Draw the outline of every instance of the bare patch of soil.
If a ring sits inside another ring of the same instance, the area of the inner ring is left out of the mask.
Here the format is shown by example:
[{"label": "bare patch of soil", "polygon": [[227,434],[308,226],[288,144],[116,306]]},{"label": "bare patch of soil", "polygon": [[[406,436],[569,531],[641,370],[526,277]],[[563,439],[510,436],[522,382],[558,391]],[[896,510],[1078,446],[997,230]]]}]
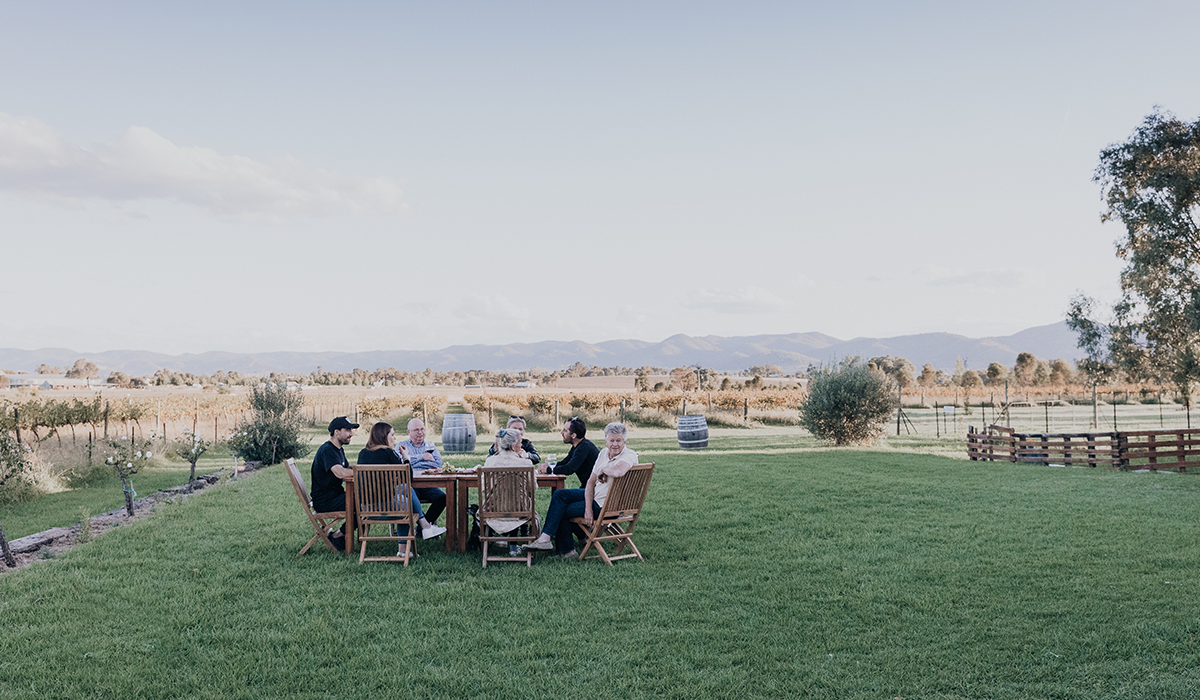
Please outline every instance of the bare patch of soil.
[{"label": "bare patch of soil", "polygon": [[[114,510],[92,516],[90,520],[90,538],[94,539],[113,529],[151,515],[160,503],[184,500],[209,489],[220,483],[221,473],[216,473],[198,477],[195,482],[160,491],[134,501],[134,514],[131,519],[124,506]],[[35,562],[52,559],[77,545],[81,523],[67,527],[55,528],[10,541],[9,545],[16,561],[16,567],[7,567],[0,556],[0,574],[29,566]],[[243,478],[248,474],[244,471],[237,478]]]}]

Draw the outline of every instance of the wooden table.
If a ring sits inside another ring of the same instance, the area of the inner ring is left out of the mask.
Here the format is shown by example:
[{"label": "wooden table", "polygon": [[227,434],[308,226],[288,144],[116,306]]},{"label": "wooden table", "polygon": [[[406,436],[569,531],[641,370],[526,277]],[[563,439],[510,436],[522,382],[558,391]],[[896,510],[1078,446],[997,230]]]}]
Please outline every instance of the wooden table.
[{"label": "wooden table", "polygon": [[344,544],[345,546],[344,553],[348,558],[355,551],[354,544],[356,532],[357,531],[355,513],[355,493],[353,481],[342,481],[345,487],[346,496],[345,513],[346,511]]},{"label": "wooden table", "polygon": [[[475,472],[442,473],[429,474],[423,471],[413,474],[412,482],[413,488],[440,488],[446,491],[446,520],[445,551],[465,553],[469,530],[467,523],[469,496],[469,489],[479,487],[479,478]],[[357,532],[355,516],[354,484],[346,481],[346,555],[350,556],[355,550],[354,543]],[[552,474],[538,474],[536,478],[538,487],[550,487],[552,495],[555,490],[565,487],[566,475]]]},{"label": "wooden table", "polygon": [[[413,481],[414,487],[435,487],[445,489],[447,494],[446,521],[447,528],[445,550],[449,553],[452,549],[465,554],[469,532],[468,521],[469,488],[479,488],[479,476],[474,472],[460,472],[451,474],[414,474]],[[565,486],[566,475],[544,475],[540,474],[536,477],[538,487],[549,487],[553,491]]]},{"label": "wooden table", "polygon": [[[442,473],[428,474],[426,470],[413,473],[412,484],[414,488],[442,488],[446,493],[446,517],[445,552],[452,552],[452,541],[457,537],[459,520],[456,516],[458,509],[456,482],[469,474],[452,473],[448,474]],[[470,476],[475,476],[472,472]]]},{"label": "wooden table", "polygon": [[[456,548],[459,553],[465,553],[468,539],[467,516],[467,511],[469,500],[469,489],[474,488],[479,489],[479,479],[476,473],[462,474],[457,483],[458,494],[456,499],[459,502],[457,536]],[[548,475],[538,474],[536,478],[538,487],[549,487],[552,493],[559,488],[563,488],[566,480],[566,475],[552,474]]]}]

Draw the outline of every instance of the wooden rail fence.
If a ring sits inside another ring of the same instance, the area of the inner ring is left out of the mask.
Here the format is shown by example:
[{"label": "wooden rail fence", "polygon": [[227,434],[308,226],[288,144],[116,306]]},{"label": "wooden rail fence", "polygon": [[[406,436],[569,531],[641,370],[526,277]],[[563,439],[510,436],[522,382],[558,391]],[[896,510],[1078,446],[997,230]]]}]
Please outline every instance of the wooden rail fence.
[{"label": "wooden rail fence", "polygon": [[1089,433],[1018,433],[1002,426],[990,425],[978,431],[972,426],[968,428],[967,449],[969,458],[974,461],[1000,461],[1068,465],[1104,466],[1120,469],[1172,470],[1185,474],[1189,468],[1200,470],[1200,428],[1189,429],[1103,432]]}]

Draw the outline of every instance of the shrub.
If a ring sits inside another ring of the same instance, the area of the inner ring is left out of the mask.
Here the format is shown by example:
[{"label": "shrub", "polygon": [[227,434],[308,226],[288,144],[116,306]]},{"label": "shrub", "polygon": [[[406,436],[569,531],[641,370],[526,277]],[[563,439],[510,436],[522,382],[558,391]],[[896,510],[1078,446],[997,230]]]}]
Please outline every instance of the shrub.
[{"label": "shrub", "polygon": [[269,383],[259,387],[253,387],[249,398],[250,406],[250,418],[239,421],[229,441],[231,451],[249,461],[258,461],[264,464],[274,464],[289,458],[304,457],[310,449],[300,436],[304,419],[302,411],[304,400],[299,390],[291,391],[283,383]]},{"label": "shrub", "polygon": [[808,396],[800,406],[801,425],[817,437],[841,445],[869,443],[880,435],[889,416],[896,408],[896,398],[892,393],[889,380],[881,373],[872,370],[856,360],[844,362],[838,367],[819,370],[810,380]]}]

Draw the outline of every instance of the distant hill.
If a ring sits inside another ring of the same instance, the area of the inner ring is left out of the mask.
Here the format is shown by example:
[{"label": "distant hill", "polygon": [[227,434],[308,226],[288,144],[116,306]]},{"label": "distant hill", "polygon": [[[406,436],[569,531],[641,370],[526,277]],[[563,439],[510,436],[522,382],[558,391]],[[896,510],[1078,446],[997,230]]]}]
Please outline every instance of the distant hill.
[{"label": "distant hill", "polygon": [[42,363],[67,368],[82,356],[98,365],[105,376],[113,370],[140,377],[164,368],[204,375],[220,370],[253,373],[285,372],[308,373],[320,366],[332,372],[393,367],[402,371],[439,370],[468,370],[515,371],[538,367],[549,370],[564,368],[578,362],[588,365],[640,367],[645,365],[671,367],[696,364],[723,371],[739,371],[755,365],[777,365],[787,373],[803,370],[810,364],[831,362],[850,356],[870,357],[885,355],[906,357],[919,368],[927,362],[942,370],[953,370],[956,358],[962,358],[970,368],[983,369],[993,361],[1012,366],[1019,352],[1030,352],[1043,359],[1062,358],[1072,360],[1079,356],[1073,333],[1062,322],[1028,329],[1010,336],[975,339],[948,333],[931,333],[883,338],[857,338],[845,341],[818,332],[731,337],[674,335],[658,343],[627,339],[590,344],[580,341],[547,341],[501,345],[463,345],[428,351],[312,352],[275,352],[246,354],[215,351],[174,355],[132,350],[117,350],[91,353],[59,348],[31,350],[0,349],[0,368],[32,372]]}]

